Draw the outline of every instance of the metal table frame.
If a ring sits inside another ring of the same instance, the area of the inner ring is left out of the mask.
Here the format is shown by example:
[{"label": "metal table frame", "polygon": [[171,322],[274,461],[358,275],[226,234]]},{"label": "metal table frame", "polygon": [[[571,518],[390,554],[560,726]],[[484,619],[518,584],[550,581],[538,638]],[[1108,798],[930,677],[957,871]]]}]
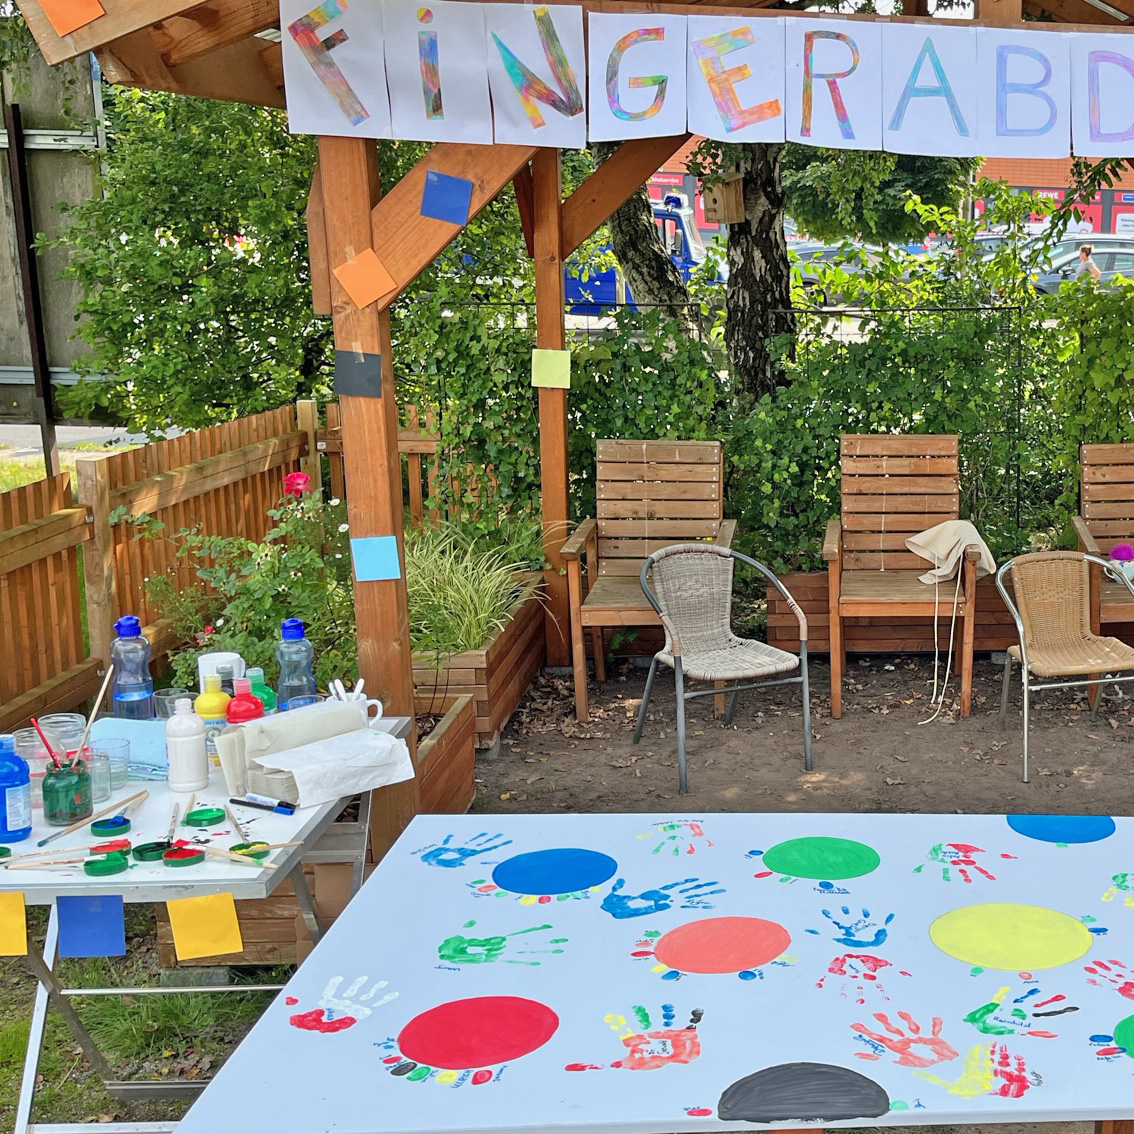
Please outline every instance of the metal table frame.
[{"label": "metal table frame", "polygon": [[[91,890],[92,886],[64,882],[58,886],[39,887],[26,893],[30,903],[52,905],[42,953],[30,940],[26,961],[37,982],[13,1134],[84,1134],[95,1130],[111,1134],[170,1134],[178,1122],[127,1122],[62,1124],[30,1122],[48,1007],[57,1010],[111,1097],[125,1102],[195,1097],[211,1082],[211,1077],[189,1082],[115,1080],[111,1067],[73,1007],[71,999],[87,996],[166,995],[183,993],[236,994],[282,990],[283,984],[207,985],[139,987],[71,988],[61,986],[54,973],[58,933],[56,897]],[[115,877],[99,880],[99,894],[121,893],[126,901],[152,903],[210,893],[231,892],[237,900],[268,898],[287,878],[291,883],[311,942],[317,945],[322,935],[303,867],[307,863],[352,863],[351,894],[355,895],[363,881],[373,792],[362,793],[358,819],[350,823],[334,823],[352,796],[322,806],[305,833],[300,846],[287,848],[274,860],[275,871],[264,870],[237,884],[178,880],[139,887],[116,883]],[[400,738],[408,734],[412,721],[407,717],[390,717],[375,725]]]}]

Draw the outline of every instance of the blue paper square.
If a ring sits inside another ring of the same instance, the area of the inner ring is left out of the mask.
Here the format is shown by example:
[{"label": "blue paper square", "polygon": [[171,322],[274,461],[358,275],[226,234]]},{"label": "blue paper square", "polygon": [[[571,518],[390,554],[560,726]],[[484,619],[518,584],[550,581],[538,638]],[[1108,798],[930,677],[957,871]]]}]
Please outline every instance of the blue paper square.
[{"label": "blue paper square", "polygon": [[463,226],[467,224],[470,210],[473,185],[471,181],[427,170],[420,211],[422,216]]},{"label": "blue paper square", "polygon": [[62,958],[74,958],[124,956],[126,952],[123,897],[119,895],[98,896],[61,896],[57,898],[58,924],[58,955]]},{"label": "blue paper square", "polygon": [[373,581],[392,580],[400,578],[401,574],[396,537],[391,535],[351,539],[350,543],[355,575],[358,581]]}]

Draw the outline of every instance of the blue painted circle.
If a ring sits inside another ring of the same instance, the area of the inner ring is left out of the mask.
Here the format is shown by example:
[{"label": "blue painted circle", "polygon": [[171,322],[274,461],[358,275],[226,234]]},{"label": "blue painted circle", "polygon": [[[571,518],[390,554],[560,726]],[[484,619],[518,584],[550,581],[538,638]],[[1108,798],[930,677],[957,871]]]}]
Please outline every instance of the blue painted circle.
[{"label": "blue painted circle", "polygon": [[577,892],[597,886],[611,878],[617,872],[617,862],[609,856],[592,850],[573,848],[554,848],[514,856],[498,864],[492,873],[492,880],[500,889],[523,895],[557,895]]},{"label": "blue painted circle", "polygon": [[1059,844],[1080,844],[1100,841],[1114,834],[1116,827],[1114,819],[1108,816],[1044,815],[1009,815],[1006,820],[1011,829],[1023,836],[1040,841]]}]

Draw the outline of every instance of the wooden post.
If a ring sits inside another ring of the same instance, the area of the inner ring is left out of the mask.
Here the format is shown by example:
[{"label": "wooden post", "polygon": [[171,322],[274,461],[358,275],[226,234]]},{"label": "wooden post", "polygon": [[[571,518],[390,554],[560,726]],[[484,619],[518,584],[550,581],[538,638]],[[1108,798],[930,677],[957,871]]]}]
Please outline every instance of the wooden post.
[{"label": "wooden post", "polygon": [[300,462],[301,471],[310,476],[317,490],[321,490],[321,462],[317,446],[318,414],[318,403],[313,399],[297,400],[296,408],[298,429],[306,433],[308,440],[308,453]]},{"label": "wooden post", "polygon": [[90,657],[96,658],[105,665],[108,661],[113,634],[113,624],[118,614],[113,538],[109,517],[110,507],[110,480],[107,462],[109,455],[85,455],[76,458],[76,477],[77,499],[89,512],[88,519],[92,526],[91,538],[82,548]]},{"label": "wooden post", "polygon": [[[360,670],[370,694],[382,700],[389,715],[414,715],[411,656],[404,563],[402,486],[389,317],[374,304],[359,310],[332,275],[332,309],[335,349],[382,356],[380,397],[340,396],[344,472],[349,485],[348,516],[352,538],[394,535],[403,574],[396,580],[355,582],[355,608]],[[334,269],[375,244],[370,213],[380,195],[376,142],[367,139],[319,137],[319,165],[323,194],[329,266]],[[419,809],[419,795],[416,779],[376,791],[369,843],[375,860],[382,856]],[[416,735],[410,732],[411,754],[416,751]]]},{"label": "wooden post", "polygon": [[[545,629],[548,666],[570,665],[569,604],[564,562],[559,550],[568,537],[568,495],[567,390],[542,388],[538,389],[539,411],[542,513],[544,554],[550,566],[545,572]],[[532,161],[537,347],[558,350],[565,349],[565,299],[561,247],[562,217],[560,151],[545,148],[538,150]]]},{"label": "wooden post", "polygon": [[996,27],[1016,27],[1023,21],[1022,0],[975,0],[974,18],[985,26]]}]

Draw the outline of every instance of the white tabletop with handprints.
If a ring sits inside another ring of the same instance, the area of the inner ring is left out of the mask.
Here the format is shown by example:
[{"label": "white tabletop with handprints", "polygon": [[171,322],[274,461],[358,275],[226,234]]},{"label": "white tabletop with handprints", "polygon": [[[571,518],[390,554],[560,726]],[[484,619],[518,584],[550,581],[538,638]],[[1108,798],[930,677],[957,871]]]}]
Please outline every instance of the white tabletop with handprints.
[{"label": "white tabletop with handprints", "polygon": [[721,814],[418,817],[186,1116],[179,1134],[318,1134],[465,1134],[597,1130],[642,1134],[800,1126],[863,1126],[1134,1118],[1134,819],[1060,816]]}]

